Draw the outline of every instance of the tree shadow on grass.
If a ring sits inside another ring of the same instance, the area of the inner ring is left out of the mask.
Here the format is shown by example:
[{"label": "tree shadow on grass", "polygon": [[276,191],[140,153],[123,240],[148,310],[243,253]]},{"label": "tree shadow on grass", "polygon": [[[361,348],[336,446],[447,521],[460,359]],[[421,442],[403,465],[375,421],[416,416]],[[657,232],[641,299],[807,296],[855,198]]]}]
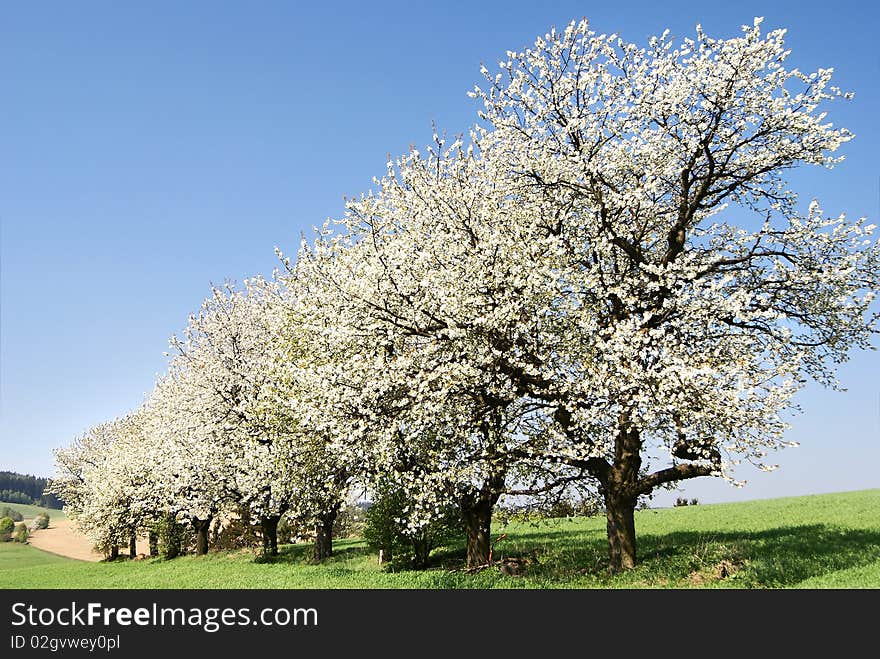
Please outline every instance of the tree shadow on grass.
[{"label": "tree shadow on grass", "polygon": [[[665,534],[642,534],[637,536],[639,564],[635,571],[612,578],[607,577],[607,546],[604,534],[555,532],[526,534],[518,538],[518,550],[536,548],[544,559],[529,572],[537,577],[563,581],[585,574],[610,585],[615,581],[637,585],[705,585],[706,580],[713,580],[719,585],[756,588],[793,586],[807,579],[850,568],[864,566],[880,560],[880,531],[843,529],[821,524],[773,528],[761,531],[689,532],[678,531]],[[735,573],[736,579],[719,583]]]},{"label": "tree shadow on grass", "polygon": [[781,587],[792,586],[812,577],[817,577],[841,570],[867,565],[880,560],[880,532],[871,530],[843,529],[822,524],[814,524],[773,528],[762,531],[708,533],[678,532],[662,535],[647,535],[640,538],[644,562],[657,561],[683,565],[686,561],[694,570],[724,559],[742,562],[741,586],[753,587]]},{"label": "tree shadow on grass", "polygon": [[[272,562],[298,564],[312,563],[314,546],[310,543],[279,546],[279,555],[269,560]],[[334,541],[333,555],[324,560],[324,563],[329,563],[367,556],[371,552],[367,547],[361,544],[344,544],[340,547]]]},{"label": "tree shadow on grass", "polygon": [[[519,576],[504,576],[494,569],[475,575],[463,572],[465,557],[463,545],[458,543],[435,552],[427,575],[419,581],[420,587],[427,587],[433,578],[436,587],[515,586],[530,584],[542,587],[569,585],[600,587],[677,587],[710,586],[749,588],[773,588],[794,586],[807,579],[880,562],[880,531],[847,529],[821,524],[780,527],[758,531],[677,531],[663,534],[647,533],[637,535],[639,563],[635,570],[613,577],[607,575],[608,552],[605,534],[601,530],[551,529],[518,533],[497,543],[493,552],[496,562],[512,556],[535,557]],[[372,552],[360,542],[342,542],[334,549],[334,555],[322,563],[329,569],[343,577],[353,570],[344,562],[372,556]],[[312,563],[312,544],[282,545],[279,556],[269,562],[304,565]],[[402,566],[392,571],[408,572],[412,569]]]}]

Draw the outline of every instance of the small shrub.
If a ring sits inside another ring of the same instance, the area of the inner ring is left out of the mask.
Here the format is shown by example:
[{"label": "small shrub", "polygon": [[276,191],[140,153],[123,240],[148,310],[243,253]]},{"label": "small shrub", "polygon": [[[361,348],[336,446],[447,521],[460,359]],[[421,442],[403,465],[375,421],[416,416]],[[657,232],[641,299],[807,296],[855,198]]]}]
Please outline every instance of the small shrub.
[{"label": "small shrub", "polygon": [[[251,522],[250,512],[246,506],[242,506],[237,510],[235,515],[223,520],[218,517],[213,524],[210,546],[217,551],[236,550],[260,545],[260,540],[256,528]],[[279,543],[289,543],[290,531],[286,521],[283,517],[279,522],[277,533]]]},{"label": "small shrub", "polygon": [[690,501],[690,505],[694,506],[699,504],[697,503],[699,503],[697,498],[692,498]]},{"label": "small shrub", "polygon": [[41,513],[35,517],[33,525],[35,529],[39,530],[48,528],[50,519],[49,515],[45,513]]},{"label": "small shrub", "polygon": [[385,492],[377,496],[365,513],[366,518],[363,535],[369,547],[374,551],[383,551],[386,560],[394,556],[397,550],[405,546],[405,537],[395,519],[395,514],[401,510],[405,504],[403,492]]},{"label": "small shrub", "polygon": [[314,533],[314,525],[305,524],[298,520],[285,516],[278,522],[277,532],[277,536],[279,544],[288,544],[297,542],[306,537],[311,537]]},{"label": "small shrub", "polygon": [[0,510],[0,518],[5,518],[7,517],[11,519],[15,522],[19,522],[23,521],[23,515],[16,510],[8,506],[3,506]]},{"label": "small shrub", "polygon": [[193,540],[193,534],[189,531],[188,527],[178,522],[174,515],[166,515],[156,524],[156,530],[158,535],[159,549],[161,557],[167,560],[173,559],[185,552]]},{"label": "small shrub", "polygon": [[443,507],[433,521],[415,532],[407,531],[403,523],[409,506],[409,502],[404,492],[396,489],[379,493],[376,499],[366,511],[363,535],[371,549],[375,551],[382,550],[385,556],[399,564],[403,563],[419,569],[427,568],[430,552],[434,549],[464,535],[464,525],[458,510],[452,503]]},{"label": "small shrub", "polygon": [[571,499],[566,497],[562,497],[549,504],[544,512],[547,517],[552,519],[565,518],[571,518],[576,515],[575,506]]},{"label": "small shrub", "polygon": [[15,527],[15,523],[13,519],[7,516],[0,518],[0,542],[5,542],[10,540]]},{"label": "small shrub", "polygon": [[27,526],[24,522],[20,522],[16,527],[14,539],[15,541],[23,544],[27,544],[28,540],[29,534]]}]

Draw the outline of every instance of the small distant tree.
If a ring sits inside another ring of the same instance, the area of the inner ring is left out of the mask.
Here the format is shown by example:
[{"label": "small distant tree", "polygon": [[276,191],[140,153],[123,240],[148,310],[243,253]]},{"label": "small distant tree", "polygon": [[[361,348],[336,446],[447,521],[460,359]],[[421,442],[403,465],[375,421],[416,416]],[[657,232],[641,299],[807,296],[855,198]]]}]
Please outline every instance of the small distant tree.
[{"label": "small distant tree", "polygon": [[0,518],[0,542],[6,542],[10,540],[15,527],[15,522],[9,516]]},{"label": "small distant tree", "polygon": [[0,518],[4,518],[7,517],[11,519],[15,522],[19,522],[23,520],[22,514],[14,509],[8,506],[0,507]]},{"label": "small distant tree", "polygon": [[419,569],[427,567],[431,550],[465,534],[465,526],[458,508],[452,503],[440,506],[429,523],[416,526],[410,526],[408,516],[413,505],[404,491],[399,489],[393,489],[381,493],[366,512],[363,534],[370,548],[376,551],[382,550],[386,559],[409,564]]},{"label": "small distant tree", "polygon": [[57,477],[53,479],[49,490],[64,499],[66,515],[92,543],[96,549],[113,561],[118,555],[120,546],[130,546],[131,537],[154,520],[156,507],[151,497],[144,496],[151,492],[155,477],[153,469],[156,459],[149,456],[151,446],[145,439],[141,410],[92,427],[69,446],[55,451]]},{"label": "small distant tree", "polygon": [[169,560],[175,558],[180,555],[189,543],[191,534],[187,533],[187,528],[176,519],[174,515],[169,514],[163,517],[157,524],[159,552],[162,558]]},{"label": "small distant tree", "polygon": [[16,527],[14,537],[15,541],[23,544],[27,544],[28,540],[29,534],[27,526],[24,522],[20,522]]}]

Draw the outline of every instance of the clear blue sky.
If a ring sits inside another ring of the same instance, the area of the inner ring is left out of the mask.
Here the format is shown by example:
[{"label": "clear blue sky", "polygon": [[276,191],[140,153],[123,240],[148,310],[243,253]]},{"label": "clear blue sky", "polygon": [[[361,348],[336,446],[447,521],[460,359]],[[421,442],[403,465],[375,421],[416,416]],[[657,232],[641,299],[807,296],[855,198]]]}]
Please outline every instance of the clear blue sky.
[{"label": "clear blue sky", "polygon": [[[794,177],[805,198],[818,195],[828,212],[878,217],[878,12],[867,3],[843,1],[820,7],[811,3],[575,2],[292,2],[275,3],[155,2],[6,3],[0,11],[0,212],[2,323],[0,349],[0,468],[50,475],[52,448],[65,444],[89,426],[136,407],[164,367],[163,350],[207,292],[209,283],[272,272],[275,246],[294,253],[300,233],[341,212],[344,198],[367,190],[390,154],[429,142],[432,119],[452,134],[468,129],[477,107],[464,93],[480,80],[478,64],[494,65],[507,49],[520,49],[549,28],[586,15],[596,29],[639,41],[668,27],[677,35],[691,34],[698,21],[712,35],[732,36],[756,15],[766,16],[765,28],[788,27],[793,63],[804,69],[834,66],[839,86],[857,93],[854,101],[833,107],[831,118],[858,135],[845,149],[848,160],[835,171],[803,171]],[[689,483],[684,493],[711,501],[880,487],[880,360],[877,353],[860,353],[840,372],[848,393],[825,392],[813,386],[799,398],[807,413],[796,418],[790,436],[803,444],[778,456],[783,469],[771,475],[744,468],[750,486],[738,491],[721,482]]]}]

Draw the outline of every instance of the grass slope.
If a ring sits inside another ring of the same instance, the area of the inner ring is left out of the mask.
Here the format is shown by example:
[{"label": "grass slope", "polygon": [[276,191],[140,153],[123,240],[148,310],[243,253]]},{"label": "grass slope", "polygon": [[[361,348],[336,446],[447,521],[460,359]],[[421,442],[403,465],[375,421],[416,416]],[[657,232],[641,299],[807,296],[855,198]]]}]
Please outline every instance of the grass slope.
[{"label": "grass slope", "polygon": [[613,579],[606,574],[606,549],[603,518],[552,521],[538,526],[515,524],[494,527],[495,534],[509,533],[496,547],[496,556],[532,554],[538,560],[521,576],[507,576],[492,568],[473,575],[454,569],[462,564],[460,547],[438,558],[447,565],[426,571],[384,572],[361,541],[338,541],[335,556],[322,565],[309,564],[310,546],[300,545],[282,547],[282,555],[270,563],[257,562],[252,552],[212,553],[205,557],[188,556],[169,561],[159,560],[97,564],[60,559],[28,547],[0,544],[0,588],[560,588],[784,588],[789,587],[880,588],[880,489],[866,491],[727,504],[705,505],[637,512],[639,567]]},{"label": "grass slope", "polygon": [[22,514],[25,519],[32,519],[40,513],[44,512],[49,515],[50,521],[67,518],[62,510],[55,510],[32,505],[16,503],[12,503],[0,501],[0,508],[9,507]]},{"label": "grass slope", "polygon": [[32,547],[15,542],[0,543],[0,582],[7,587],[27,587],[16,585],[20,572],[22,576],[29,570],[34,569],[39,570],[52,565],[59,566],[63,569],[80,562],[39,550]]}]

